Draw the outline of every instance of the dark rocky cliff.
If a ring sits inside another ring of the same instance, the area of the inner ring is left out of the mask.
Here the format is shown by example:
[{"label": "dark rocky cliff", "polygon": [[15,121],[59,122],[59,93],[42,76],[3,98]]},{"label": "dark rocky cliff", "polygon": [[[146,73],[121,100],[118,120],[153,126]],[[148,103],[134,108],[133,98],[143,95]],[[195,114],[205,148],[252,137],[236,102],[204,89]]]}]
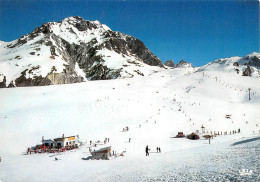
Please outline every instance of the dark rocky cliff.
[{"label": "dark rocky cliff", "polygon": [[[19,58],[23,61],[23,55],[19,55],[19,50],[23,47],[30,46],[30,56],[35,58],[36,60],[41,58],[41,55],[47,55],[42,50],[44,46],[49,47],[50,63],[54,65],[55,60],[64,60],[62,71],[57,71],[57,67],[53,66],[49,70],[47,75],[41,75],[41,65],[34,65],[34,67],[28,67],[20,71],[20,76],[8,83],[4,80],[0,81],[0,87],[27,86],[38,86],[54,84],[73,83],[85,80],[97,80],[114,79],[120,77],[124,67],[109,67],[106,63],[106,59],[104,59],[110,55],[103,55],[101,51],[111,51],[111,55],[112,59],[114,52],[122,57],[122,60],[126,60],[126,57],[132,59],[126,61],[136,65],[143,64],[150,66],[164,67],[160,59],[153,54],[144,44],[143,42],[129,35],[110,30],[106,25],[104,25],[97,21],[89,21],[77,16],[64,19],[63,21],[46,23],[39,27],[29,34],[23,36],[7,45],[5,49],[13,50]],[[77,64],[84,74],[79,75],[76,69]],[[37,69],[39,74],[31,75]],[[140,71],[135,69],[134,72]],[[130,76],[134,75],[129,73]]]}]

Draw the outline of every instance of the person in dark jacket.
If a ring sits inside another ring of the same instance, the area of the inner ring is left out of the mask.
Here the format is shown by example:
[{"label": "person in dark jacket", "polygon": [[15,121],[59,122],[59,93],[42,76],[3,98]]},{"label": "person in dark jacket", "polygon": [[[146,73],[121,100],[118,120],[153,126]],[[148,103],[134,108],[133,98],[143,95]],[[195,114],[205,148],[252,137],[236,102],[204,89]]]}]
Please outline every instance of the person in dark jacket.
[{"label": "person in dark jacket", "polygon": [[148,146],[147,144],[145,151],[146,151],[146,156],[149,156],[149,152],[150,148],[149,150]]}]

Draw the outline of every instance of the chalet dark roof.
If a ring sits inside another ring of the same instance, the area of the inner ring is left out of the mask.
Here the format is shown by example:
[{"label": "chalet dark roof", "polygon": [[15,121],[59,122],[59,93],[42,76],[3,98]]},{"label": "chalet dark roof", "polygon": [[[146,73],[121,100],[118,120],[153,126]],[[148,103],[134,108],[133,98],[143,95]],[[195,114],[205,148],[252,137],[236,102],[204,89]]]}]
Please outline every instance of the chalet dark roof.
[{"label": "chalet dark roof", "polygon": [[67,138],[75,137],[76,139],[76,136],[69,136],[67,137],[66,137],[62,138],[64,137],[52,139],[55,141],[63,141]]},{"label": "chalet dark roof", "polygon": [[98,150],[90,152],[93,153],[106,153],[110,151],[111,150],[111,146],[103,148],[102,148]]},{"label": "chalet dark roof", "polygon": [[48,141],[54,142],[54,140],[50,139],[46,139],[48,140],[44,140],[41,142],[50,142]]}]

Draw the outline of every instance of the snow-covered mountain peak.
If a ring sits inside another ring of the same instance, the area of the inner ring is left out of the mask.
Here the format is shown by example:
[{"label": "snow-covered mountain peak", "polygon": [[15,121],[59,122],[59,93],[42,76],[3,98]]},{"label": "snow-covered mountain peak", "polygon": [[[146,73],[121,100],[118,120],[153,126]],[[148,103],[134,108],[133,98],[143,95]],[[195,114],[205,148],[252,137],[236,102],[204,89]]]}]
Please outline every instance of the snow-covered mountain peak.
[{"label": "snow-covered mountain peak", "polygon": [[241,75],[243,76],[247,76],[260,77],[260,53],[254,52],[255,53],[248,54],[248,55],[244,57],[240,57],[236,56],[232,57],[219,59],[209,63],[206,65],[201,67],[198,71],[213,71],[225,73],[230,72],[239,76]]},{"label": "snow-covered mountain peak", "polygon": [[129,35],[113,31],[108,27],[98,21],[91,21],[85,20],[81,17],[76,16],[63,19],[62,21],[45,23],[38,27],[31,33],[23,36],[18,39],[8,43],[3,43],[0,50],[0,76],[2,77],[0,87],[25,86],[31,86],[79,82],[89,80],[112,79],[148,75],[164,67],[160,59],[150,52],[143,42]]},{"label": "snow-covered mountain peak", "polygon": [[65,18],[61,21],[71,22],[70,21],[74,22],[77,21],[84,21],[84,19],[80,16],[73,16]]},{"label": "snow-covered mountain peak", "polygon": [[100,29],[98,28],[105,30],[105,31],[112,30],[109,27],[101,23],[97,20],[93,21],[85,20],[81,17],[79,16],[72,16],[74,17],[69,17],[64,19],[59,23],[62,24],[68,25],[66,24],[68,23],[75,27],[80,31],[85,31],[89,29],[91,30],[94,29]]},{"label": "snow-covered mountain peak", "polygon": [[84,20],[82,17],[76,16],[72,17],[70,17],[66,18],[61,21],[57,22],[50,22],[42,24],[41,26],[34,29],[30,34],[24,35],[18,39],[14,41],[10,42],[9,46],[7,47],[11,48],[25,44],[29,41],[33,41],[32,40],[36,38],[40,39],[47,38],[47,39],[52,35],[58,36],[70,43],[78,44],[82,43],[86,43],[90,42],[93,38],[95,38],[99,40],[104,38],[106,34],[107,31],[111,31],[111,29],[107,26],[103,24],[98,21],[94,21]]},{"label": "snow-covered mountain peak", "polygon": [[247,55],[246,57],[251,57],[256,56],[260,58],[260,52],[254,52],[252,53]]},{"label": "snow-covered mountain peak", "polygon": [[70,24],[76,26],[74,27],[78,27],[81,25],[79,24],[84,25],[86,25],[84,26],[88,25],[90,29],[93,28],[102,28],[106,30],[106,31],[108,30],[112,30],[109,27],[104,24],[103,24],[97,20],[93,21],[85,20],[81,17],[79,16],[72,16],[74,17],[70,17],[63,19],[61,23],[65,23],[66,22]]},{"label": "snow-covered mountain peak", "polygon": [[165,62],[165,66],[167,66],[171,68],[174,68],[176,66],[174,62],[172,60],[168,60]]},{"label": "snow-covered mountain peak", "polygon": [[248,65],[253,66],[260,68],[260,53],[254,52],[244,57],[243,60],[245,60],[245,64],[248,60]]},{"label": "snow-covered mountain peak", "polygon": [[182,60],[175,66],[178,68],[193,68],[193,65],[192,64],[187,62],[183,60]]}]

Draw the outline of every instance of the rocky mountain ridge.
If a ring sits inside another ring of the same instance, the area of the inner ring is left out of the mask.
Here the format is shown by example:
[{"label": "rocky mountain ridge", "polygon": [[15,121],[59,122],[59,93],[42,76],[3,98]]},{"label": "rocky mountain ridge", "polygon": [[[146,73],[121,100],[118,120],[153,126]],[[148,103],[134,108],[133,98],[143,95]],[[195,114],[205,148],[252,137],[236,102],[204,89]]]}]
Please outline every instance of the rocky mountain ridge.
[{"label": "rocky mountain ridge", "polygon": [[252,52],[254,53],[249,54],[244,57],[238,57],[238,56],[227,58],[218,59],[214,61],[209,63],[206,65],[199,68],[198,71],[212,70],[216,71],[214,70],[225,72],[233,72],[234,74],[238,74],[242,76],[249,76],[260,77],[260,53],[256,52]]},{"label": "rocky mountain ridge", "polygon": [[170,67],[170,68],[174,68],[176,66],[174,62],[171,60],[167,60],[164,65]]},{"label": "rocky mountain ridge", "polygon": [[177,64],[176,64],[171,60],[167,60],[169,61],[166,61],[164,65],[169,67],[172,68],[193,68],[193,67],[192,63],[187,62],[183,60],[182,60]]},{"label": "rocky mountain ridge", "polygon": [[99,80],[121,78],[137,76],[143,76],[164,67],[160,59],[150,52],[143,42],[129,35],[114,31],[105,25],[97,21],[88,21],[78,16],[66,18],[59,22],[54,22],[46,23],[39,27],[29,34],[23,36],[18,39],[11,42],[1,42],[0,47],[0,87],[31,86],[38,86],[54,84],[75,83],[90,80]]},{"label": "rocky mountain ridge", "polygon": [[75,17],[69,17],[59,22],[52,22],[46,23],[39,27],[29,34],[23,36],[16,40],[9,42],[0,41],[0,88],[11,87],[36,86],[41,86],[57,84],[76,83],[91,80],[103,80],[121,78],[126,78],[147,76],[169,68],[182,68],[189,69],[189,73],[194,72],[208,70],[233,72],[242,76],[260,76],[260,53],[253,53],[243,57],[235,57],[219,59],[199,68],[194,69],[192,64],[183,60],[176,64],[170,59],[163,65],[160,59],[150,52],[143,42],[129,35],[114,31],[98,21],[89,21],[77,16]]}]

